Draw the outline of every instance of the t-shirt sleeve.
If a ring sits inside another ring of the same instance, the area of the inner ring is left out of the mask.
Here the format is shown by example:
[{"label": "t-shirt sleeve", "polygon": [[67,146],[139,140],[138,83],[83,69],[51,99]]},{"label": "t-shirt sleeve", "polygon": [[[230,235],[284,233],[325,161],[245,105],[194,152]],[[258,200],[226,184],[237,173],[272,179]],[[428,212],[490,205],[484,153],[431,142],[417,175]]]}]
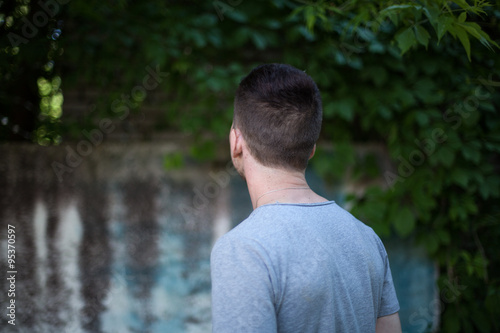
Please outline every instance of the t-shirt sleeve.
[{"label": "t-shirt sleeve", "polygon": [[385,268],[385,272],[382,293],[381,300],[377,317],[381,317],[393,314],[399,311],[400,308],[393,282],[388,256],[382,241],[378,238],[379,244],[379,250],[381,254],[384,261]]},{"label": "t-shirt sleeve", "polygon": [[269,270],[269,261],[265,251],[255,242],[240,239],[234,240],[228,237],[222,237],[213,248],[211,255],[212,303],[212,331],[217,333],[224,332],[264,332],[277,332],[277,327],[273,299],[273,290]]}]

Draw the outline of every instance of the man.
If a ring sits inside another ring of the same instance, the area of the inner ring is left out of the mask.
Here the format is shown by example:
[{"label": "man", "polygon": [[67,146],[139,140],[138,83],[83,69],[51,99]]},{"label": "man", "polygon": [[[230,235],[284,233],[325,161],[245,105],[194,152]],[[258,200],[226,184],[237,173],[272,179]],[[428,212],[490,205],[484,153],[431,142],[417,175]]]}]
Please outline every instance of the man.
[{"label": "man", "polygon": [[373,231],[337,205],[313,192],[308,186],[304,175],[308,161],[313,155],[321,127],[322,105],[319,91],[313,80],[302,71],[288,65],[269,64],[257,67],[241,81],[235,97],[233,126],[230,131],[230,151],[234,166],[246,181],[254,210],[249,217],[217,241],[211,254],[213,331],[218,332],[400,332],[399,309],[386,252],[382,243]]}]

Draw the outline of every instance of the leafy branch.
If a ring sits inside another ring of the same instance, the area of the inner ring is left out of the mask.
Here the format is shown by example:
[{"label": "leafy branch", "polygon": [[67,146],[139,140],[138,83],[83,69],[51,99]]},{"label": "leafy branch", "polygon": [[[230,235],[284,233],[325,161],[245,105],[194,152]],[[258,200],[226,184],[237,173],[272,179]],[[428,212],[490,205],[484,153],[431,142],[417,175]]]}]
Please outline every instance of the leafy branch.
[{"label": "leafy branch", "polygon": [[470,37],[477,39],[486,47],[491,50],[500,47],[481,27],[475,20],[479,19],[486,15],[485,8],[493,6],[488,2],[483,0],[477,0],[472,5],[463,0],[452,1],[438,0],[429,0],[421,2],[403,1],[393,4],[389,2],[380,2],[378,8],[374,3],[352,0],[337,3],[324,0],[314,2],[298,1],[302,4],[294,10],[291,16],[302,15],[309,30],[313,32],[318,21],[322,22],[322,27],[327,29],[338,16],[342,16],[350,18],[349,30],[354,30],[362,24],[377,32],[381,27],[390,23],[396,31],[393,35],[402,55],[413,47],[420,44],[427,49],[429,42],[433,37],[430,31],[432,26],[438,44],[446,34],[450,34],[454,39],[458,38],[471,62],[471,48]]}]

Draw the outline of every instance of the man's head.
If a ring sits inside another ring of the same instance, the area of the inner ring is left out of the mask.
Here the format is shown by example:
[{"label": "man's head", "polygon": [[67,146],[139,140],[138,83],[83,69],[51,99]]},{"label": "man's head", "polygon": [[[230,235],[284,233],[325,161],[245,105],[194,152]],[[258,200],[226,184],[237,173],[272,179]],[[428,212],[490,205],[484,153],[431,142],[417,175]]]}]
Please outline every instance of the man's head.
[{"label": "man's head", "polygon": [[256,67],[241,82],[236,93],[234,105],[234,127],[240,130],[253,157],[262,165],[292,170],[305,170],[308,162],[320,133],[322,117],[322,106],[320,93],[314,81],[305,73],[289,65],[279,64],[267,64]]}]

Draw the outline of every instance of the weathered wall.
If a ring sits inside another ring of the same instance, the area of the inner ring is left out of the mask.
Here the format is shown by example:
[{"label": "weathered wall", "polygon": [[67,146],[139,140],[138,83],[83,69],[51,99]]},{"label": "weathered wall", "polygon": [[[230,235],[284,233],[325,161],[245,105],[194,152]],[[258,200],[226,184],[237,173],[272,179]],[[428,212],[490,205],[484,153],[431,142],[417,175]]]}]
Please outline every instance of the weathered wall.
[{"label": "weathered wall", "polygon": [[[31,146],[0,146],[0,184],[1,258],[6,258],[7,223],[16,227],[16,329],[28,332],[77,332],[83,330],[91,332],[126,332],[133,328],[140,331],[187,331],[190,325],[207,332],[210,324],[209,277],[209,253],[213,239],[217,207],[229,187],[216,185],[208,198],[197,196],[193,188],[199,188],[212,183],[207,170],[193,168],[166,173],[162,168],[164,154],[172,151],[173,145],[112,144],[98,146],[79,163],[65,148],[46,148]],[[0,260],[1,272],[7,272],[6,260]],[[2,278],[2,297],[7,285]],[[218,233],[225,232],[230,225],[226,224]],[[54,172],[54,161],[65,166],[56,165]],[[228,210],[224,205],[218,210]]]}]

